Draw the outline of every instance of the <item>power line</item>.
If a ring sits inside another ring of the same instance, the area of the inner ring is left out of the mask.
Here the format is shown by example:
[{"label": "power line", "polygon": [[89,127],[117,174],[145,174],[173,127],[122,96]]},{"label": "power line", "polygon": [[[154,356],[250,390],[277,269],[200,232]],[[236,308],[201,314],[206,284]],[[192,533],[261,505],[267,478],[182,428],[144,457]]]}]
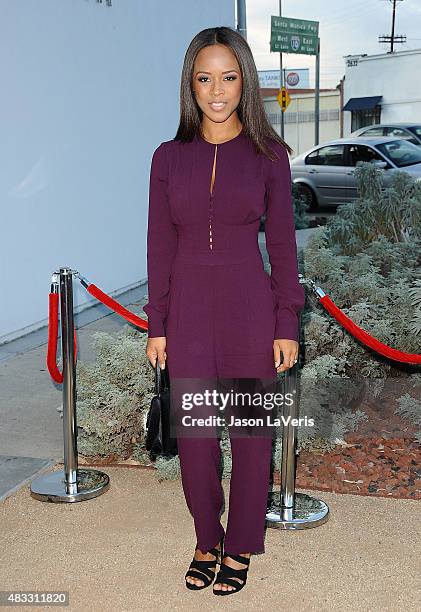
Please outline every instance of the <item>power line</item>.
[{"label": "power line", "polygon": [[[335,10],[333,16],[333,20],[329,18],[329,22],[335,22],[342,23],[350,17],[360,12],[363,8],[367,8],[367,4],[366,0],[362,0],[359,4],[354,3],[353,7],[345,7],[341,10]],[[321,21],[325,22],[325,18]],[[333,14],[331,13],[329,16]]]},{"label": "power line", "polygon": [[335,11],[334,18],[322,23],[321,26],[323,30],[327,30],[331,28],[337,28],[337,26],[347,24],[354,21],[359,20],[363,17],[368,16],[368,14],[373,12],[378,11],[378,6],[374,5],[366,5],[366,1],[360,6],[362,7],[357,6],[353,7],[351,11],[346,14],[339,15]]}]

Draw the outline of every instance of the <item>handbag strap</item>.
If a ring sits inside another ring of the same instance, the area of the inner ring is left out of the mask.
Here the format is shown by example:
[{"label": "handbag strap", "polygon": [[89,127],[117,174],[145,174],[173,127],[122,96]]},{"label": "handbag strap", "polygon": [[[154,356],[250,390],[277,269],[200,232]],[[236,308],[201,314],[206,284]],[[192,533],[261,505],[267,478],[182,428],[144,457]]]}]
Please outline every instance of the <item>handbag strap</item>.
[{"label": "handbag strap", "polygon": [[155,370],[155,395],[159,396],[161,389],[161,369],[158,362],[158,359],[156,359]]},{"label": "handbag strap", "polygon": [[158,397],[162,390],[167,390],[168,388],[167,367],[167,363],[163,371],[160,367],[157,358],[155,366],[155,393]]}]

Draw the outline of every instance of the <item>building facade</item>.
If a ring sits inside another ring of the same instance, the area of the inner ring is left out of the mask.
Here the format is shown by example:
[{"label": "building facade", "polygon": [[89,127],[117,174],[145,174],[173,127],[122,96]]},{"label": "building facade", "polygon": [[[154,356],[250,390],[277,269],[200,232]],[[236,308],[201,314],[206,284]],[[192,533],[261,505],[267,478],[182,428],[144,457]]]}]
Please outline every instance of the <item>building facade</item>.
[{"label": "building facade", "polygon": [[344,131],[345,136],[362,127],[379,123],[400,122],[410,122],[421,123],[421,84],[418,76],[421,63],[421,48],[390,53],[385,53],[369,56],[365,54],[345,56],[345,63],[346,70],[343,82],[343,97],[344,103],[342,107]]},{"label": "building facade", "polygon": [[[284,114],[284,140],[293,148],[292,158],[315,145],[315,94],[314,89],[288,90],[291,101]],[[340,137],[340,89],[320,89],[320,110],[319,139],[320,143]],[[281,134],[281,115],[282,111],[277,100],[278,89],[261,89],[265,109],[271,123],[278,133]]]}]

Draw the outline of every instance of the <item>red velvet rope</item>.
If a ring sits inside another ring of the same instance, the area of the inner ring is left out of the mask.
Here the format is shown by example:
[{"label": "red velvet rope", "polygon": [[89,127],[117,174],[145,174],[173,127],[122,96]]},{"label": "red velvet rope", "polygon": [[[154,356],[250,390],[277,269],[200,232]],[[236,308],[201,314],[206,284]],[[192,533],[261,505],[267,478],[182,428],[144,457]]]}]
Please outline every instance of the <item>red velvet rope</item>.
[{"label": "red velvet rope", "polygon": [[388,346],[373,337],[357,325],[338,308],[329,296],[325,295],[319,299],[320,302],[329,313],[346,329],[356,338],[361,341],[367,346],[373,349],[378,353],[390,359],[401,362],[413,364],[421,364],[421,355],[417,354],[406,353]]},{"label": "red velvet rope", "polygon": [[[346,329],[357,339],[380,354],[392,360],[416,365],[421,364],[421,355],[417,354],[406,353],[388,346],[373,337],[357,325],[339,309],[329,297],[326,295],[318,298],[320,302],[329,313]],[[63,383],[63,374],[58,370],[56,362],[58,329],[58,293],[49,293],[49,316],[48,339],[47,366],[51,376],[56,383]],[[148,321],[141,318],[128,310],[93,284],[91,283],[85,287],[88,292],[109,308],[124,318],[129,322],[144,330],[148,330]],[[76,363],[77,350],[75,329],[74,334],[74,357]]]},{"label": "red velvet rope", "polygon": [[119,314],[128,321],[141,328],[147,330],[148,328],[148,324],[147,320],[141,318],[136,315],[128,310],[93,284],[89,284],[89,285],[86,289],[89,293],[95,297],[105,305],[118,314]]},{"label": "red velvet rope", "polygon": [[[59,293],[49,293],[49,313],[48,334],[47,363],[47,367],[52,378],[56,383],[61,384],[63,381],[63,373],[58,370],[57,363],[57,349],[58,327],[58,307]],[[76,330],[74,330],[74,361],[77,362],[77,347]]]}]

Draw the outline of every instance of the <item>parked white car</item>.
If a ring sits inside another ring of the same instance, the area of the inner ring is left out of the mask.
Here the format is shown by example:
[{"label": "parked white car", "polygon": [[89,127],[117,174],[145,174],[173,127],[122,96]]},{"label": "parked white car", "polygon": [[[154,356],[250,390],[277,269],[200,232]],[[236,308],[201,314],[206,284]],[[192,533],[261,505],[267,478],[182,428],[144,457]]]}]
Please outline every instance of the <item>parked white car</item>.
[{"label": "parked white car", "polygon": [[386,137],[349,137],[330,141],[314,147],[292,159],[291,164],[292,181],[299,186],[299,190],[306,200],[311,210],[315,210],[320,205],[337,205],[351,201],[357,197],[357,182],[354,172],[356,165],[359,161],[367,161],[374,162],[380,168],[384,169],[383,178],[383,183],[386,187],[393,173],[397,171],[404,171],[410,174],[417,180],[421,180],[421,148],[406,140]]},{"label": "parked white car", "polygon": [[383,124],[384,123],[375,125],[366,126],[355,131],[349,136],[354,137],[366,136],[369,137],[373,136],[380,137],[385,136],[408,140],[414,144],[421,146],[421,124],[407,123],[397,123]]}]

